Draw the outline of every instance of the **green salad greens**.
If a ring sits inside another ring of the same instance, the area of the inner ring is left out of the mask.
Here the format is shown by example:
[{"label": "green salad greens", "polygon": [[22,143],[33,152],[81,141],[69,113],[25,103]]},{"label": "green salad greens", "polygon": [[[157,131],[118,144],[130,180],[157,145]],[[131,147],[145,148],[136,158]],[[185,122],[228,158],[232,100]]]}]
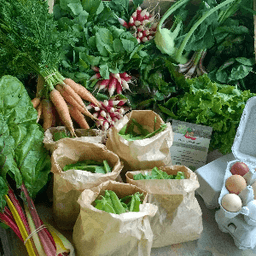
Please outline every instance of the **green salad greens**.
[{"label": "green salad greens", "polygon": [[[127,124],[119,131],[119,135],[121,136],[125,139],[129,141],[139,140],[148,138],[152,137],[158,133],[159,133],[164,130],[168,126],[165,124],[161,124],[160,128],[158,129],[154,129],[154,131],[152,132],[150,132],[144,127],[140,124],[134,119],[133,118],[131,124]],[[134,129],[137,128],[137,131]]]},{"label": "green salad greens", "polygon": [[63,171],[72,170],[81,170],[88,171],[94,173],[100,173],[104,174],[108,173],[112,171],[111,167],[109,165],[107,160],[100,161],[90,160],[85,160],[83,161],[79,161],[73,164],[69,164],[64,166],[63,169]]},{"label": "green salad greens", "polygon": [[161,170],[156,167],[154,167],[151,172],[150,174],[144,174],[140,173],[133,175],[133,179],[136,180],[144,180],[161,179],[186,179],[185,173],[180,171],[178,171],[176,175],[169,175],[165,172]]},{"label": "green salad greens", "polygon": [[135,193],[131,195],[126,196],[120,199],[114,191],[110,190],[105,190],[104,193],[106,194],[100,196],[100,198],[95,200],[93,203],[95,207],[95,208],[105,211],[109,213],[121,214],[127,212],[139,212],[139,206],[142,202],[142,200],[143,194],[138,192]]},{"label": "green salad greens", "polygon": [[17,188],[20,188],[23,182],[31,197],[34,198],[41,189],[45,186],[48,181],[51,168],[50,156],[44,146],[43,142],[44,132],[41,126],[36,122],[37,118],[37,112],[34,108],[23,84],[16,78],[8,75],[7,75],[1,77],[0,82],[0,151],[0,211],[6,205],[4,197],[8,189],[9,182],[14,182]]},{"label": "green salad greens", "polygon": [[53,133],[53,141],[57,141],[64,138],[68,138],[72,137],[69,131],[57,131]]}]

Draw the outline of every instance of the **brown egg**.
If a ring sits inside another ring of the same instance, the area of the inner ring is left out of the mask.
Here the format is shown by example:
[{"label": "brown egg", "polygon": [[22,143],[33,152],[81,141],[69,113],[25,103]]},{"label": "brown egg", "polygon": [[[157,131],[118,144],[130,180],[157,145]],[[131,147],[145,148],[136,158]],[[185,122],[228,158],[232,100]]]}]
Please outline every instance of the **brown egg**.
[{"label": "brown egg", "polygon": [[238,195],[234,194],[227,194],[222,197],[221,204],[224,209],[231,212],[236,212],[240,210],[241,210],[242,206],[242,201],[240,197]]},{"label": "brown egg", "polygon": [[235,174],[226,179],[225,185],[227,189],[230,193],[233,193],[238,195],[242,190],[246,188],[247,184],[245,178],[240,175]]},{"label": "brown egg", "polygon": [[243,176],[247,173],[249,172],[249,167],[243,162],[237,162],[235,163],[231,166],[230,172],[234,175],[235,174],[237,174]]}]

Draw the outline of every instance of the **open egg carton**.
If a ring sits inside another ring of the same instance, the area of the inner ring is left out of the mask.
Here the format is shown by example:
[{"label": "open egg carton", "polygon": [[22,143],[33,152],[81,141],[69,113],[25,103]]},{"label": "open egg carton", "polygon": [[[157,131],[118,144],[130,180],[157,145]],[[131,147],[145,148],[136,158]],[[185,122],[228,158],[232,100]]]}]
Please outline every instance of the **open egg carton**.
[{"label": "open egg carton", "polygon": [[[232,150],[235,160],[228,162],[224,177],[223,185],[218,200],[220,208],[215,214],[215,218],[221,231],[228,233],[232,236],[236,245],[240,249],[253,249],[256,244],[256,162],[256,97],[252,97],[247,102],[240,120],[239,126],[233,143]],[[236,170],[233,169],[239,162],[241,167],[249,167]]]}]

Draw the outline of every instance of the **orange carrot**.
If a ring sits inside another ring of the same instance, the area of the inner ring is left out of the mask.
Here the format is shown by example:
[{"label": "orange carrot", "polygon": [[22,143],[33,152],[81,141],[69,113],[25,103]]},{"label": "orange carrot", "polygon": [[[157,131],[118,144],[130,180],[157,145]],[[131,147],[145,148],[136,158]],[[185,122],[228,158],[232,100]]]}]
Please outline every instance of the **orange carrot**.
[{"label": "orange carrot", "polygon": [[76,82],[69,78],[65,78],[64,81],[64,83],[68,84],[81,98],[90,102],[96,105],[96,106],[100,106],[100,104],[96,98],[83,86],[77,83]]},{"label": "orange carrot", "polygon": [[75,107],[82,113],[88,116],[93,119],[96,119],[88,110],[85,105],[83,108],[71,95],[66,92],[68,91],[65,91],[63,87],[57,84],[55,87],[61,94],[66,101],[67,102],[71,104],[71,105]]},{"label": "orange carrot", "polygon": [[37,84],[37,88],[36,97],[40,97],[39,98],[43,95],[41,95],[42,91],[44,88],[45,81],[43,77],[40,75],[38,77]]},{"label": "orange carrot", "polygon": [[70,114],[74,120],[78,123],[80,127],[84,129],[88,129],[90,128],[83,114],[75,107],[69,104],[69,110]]},{"label": "orange carrot", "polygon": [[31,101],[33,105],[34,108],[37,108],[39,106],[41,99],[38,97],[36,97],[31,100]]},{"label": "orange carrot", "polygon": [[66,84],[62,85],[62,86],[65,92],[74,98],[82,107],[86,107],[82,99],[69,85]]},{"label": "orange carrot", "polygon": [[46,130],[51,127],[52,127],[54,117],[53,114],[53,105],[51,101],[47,99],[43,99],[42,102],[42,107],[43,121],[44,119],[43,124],[43,129]]},{"label": "orange carrot", "polygon": [[62,96],[58,90],[54,88],[50,93],[50,98],[56,109],[60,117],[64,124],[68,129],[70,131],[71,135],[76,137],[76,135],[74,129],[73,124],[69,111],[67,104]]},{"label": "orange carrot", "polygon": [[36,122],[38,123],[41,117],[42,113],[42,103],[41,101],[36,109],[37,111],[37,121]]},{"label": "orange carrot", "polygon": [[52,120],[52,127],[54,127],[58,126],[57,123],[58,125],[59,118],[58,114],[54,105],[52,104],[53,119]]}]

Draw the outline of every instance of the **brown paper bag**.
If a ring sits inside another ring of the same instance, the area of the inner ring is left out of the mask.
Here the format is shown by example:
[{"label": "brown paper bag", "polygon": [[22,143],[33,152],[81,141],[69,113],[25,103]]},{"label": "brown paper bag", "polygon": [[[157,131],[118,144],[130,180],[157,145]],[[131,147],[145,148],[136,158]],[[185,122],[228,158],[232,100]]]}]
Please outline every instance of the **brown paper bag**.
[{"label": "brown paper bag", "polygon": [[[106,133],[100,130],[94,129],[75,129],[75,132],[77,136],[76,138],[70,138],[70,139],[74,140],[90,142],[95,143],[104,143],[106,135]],[[52,127],[46,130],[44,134],[44,140],[43,140],[45,148],[51,152],[52,153],[55,148],[57,148],[59,143],[62,139],[55,141],[53,139],[53,134],[57,131],[67,131],[66,127],[64,126],[60,126],[56,127]]]},{"label": "brown paper bag", "polygon": [[199,183],[196,174],[188,168],[184,166],[175,165],[170,167],[160,167],[160,169],[170,174],[177,174],[178,170],[184,172],[186,176],[186,179],[178,180],[172,179],[136,180],[133,179],[133,175],[140,173],[144,174],[147,173],[151,173],[151,170],[144,170],[128,172],[126,174],[126,181],[139,187],[147,192],[148,192],[148,202],[158,206],[158,210],[155,216],[150,221],[151,226],[154,236],[153,244],[152,247],[161,247],[184,242],[198,239],[203,229],[202,222],[202,214],[200,206],[195,196],[195,190],[199,187]]},{"label": "brown paper bag", "polygon": [[[171,161],[170,148],[173,142],[173,133],[172,128],[170,123],[167,123],[166,129],[152,137],[140,140],[128,141],[119,135],[119,132],[124,125],[129,124],[133,118],[139,123],[151,132],[159,128],[164,122],[158,114],[153,111],[149,110],[133,110],[116,123],[109,131],[106,143],[107,148],[112,151],[116,153],[124,163],[123,171],[132,170],[139,170],[152,168],[158,166],[171,165]],[[154,123],[156,117],[156,125]]]},{"label": "brown paper bag", "polygon": [[[65,138],[59,143],[57,148],[53,152],[51,158],[53,178],[53,215],[58,227],[64,230],[68,230],[72,229],[79,213],[79,207],[77,200],[83,190],[96,186],[105,181],[117,179],[123,166],[118,156],[114,153],[108,150],[104,145],[87,142],[77,141],[67,138]],[[63,173],[62,169],[65,165],[74,163],[88,159],[99,161],[107,160],[112,169],[111,173],[104,174],[98,173],[93,173],[81,170],[68,170]]]},{"label": "brown paper bag", "polygon": [[[80,207],[80,212],[73,230],[73,241],[76,251],[76,256],[124,256],[149,256],[151,251],[153,236],[148,217],[153,215],[157,212],[157,207],[146,202],[147,193],[146,192],[131,184],[123,183],[112,181],[107,181],[94,188],[84,190],[81,194],[78,200]],[[104,190],[112,190],[117,194],[119,198],[132,194],[136,192],[144,193],[145,197],[143,202],[140,206],[140,212],[128,212],[120,214],[114,214],[96,209],[92,204],[99,195],[104,194]]]}]

